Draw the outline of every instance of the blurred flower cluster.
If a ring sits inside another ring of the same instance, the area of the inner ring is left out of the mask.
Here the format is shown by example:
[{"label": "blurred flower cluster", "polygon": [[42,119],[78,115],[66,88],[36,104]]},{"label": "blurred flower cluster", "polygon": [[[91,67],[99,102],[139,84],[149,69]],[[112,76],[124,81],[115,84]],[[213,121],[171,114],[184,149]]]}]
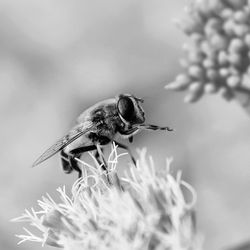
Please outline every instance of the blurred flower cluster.
[{"label": "blurred flower cluster", "polygon": [[184,90],[188,89],[188,94],[185,99],[186,102],[194,102],[201,98],[204,93],[214,93],[219,92],[222,96],[228,100],[235,98],[239,95],[243,95],[245,99],[242,102],[243,105],[249,105],[250,91],[250,0],[192,0],[186,8],[187,16],[177,22],[181,28],[191,39],[191,43],[183,46],[187,54],[185,58],[181,60],[181,64],[185,69],[184,73],[177,76],[174,82],[166,85],[166,89],[180,90]]},{"label": "blurred flower cluster", "polygon": [[[141,249],[158,250],[168,249],[183,250],[201,249],[201,240],[196,232],[194,206],[196,199],[196,194],[192,187],[181,179],[180,172],[175,179],[169,172],[169,167],[171,160],[167,160],[167,168],[157,173],[152,158],[147,156],[145,149],[139,152],[140,157],[137,163],[137,168],[131,168],[122,178],[117,175],[116,168],[118,156],[115,152],[115,157],[108,164],[112,169],[109,174],[113,185],[107,184],[100,175],[100,172],[93,169],[84,177],[75,182],[72,188],[72,196],[67,196],[65,188],[58,188],[61,202],[57,203],[48,195],[38,202],[42,211],[26,210],[24,214],[15,221],[28,223],[41,231],[43,236],[37,236],[25,228],[27,235],[18,235],[22,242],[27,241],[32,241],[63,248],[67,250],[94,249],[102,250],[106,249],[143,250]],[[188,203],[184,197],[182,187],[191,192],[191,199]]]}]

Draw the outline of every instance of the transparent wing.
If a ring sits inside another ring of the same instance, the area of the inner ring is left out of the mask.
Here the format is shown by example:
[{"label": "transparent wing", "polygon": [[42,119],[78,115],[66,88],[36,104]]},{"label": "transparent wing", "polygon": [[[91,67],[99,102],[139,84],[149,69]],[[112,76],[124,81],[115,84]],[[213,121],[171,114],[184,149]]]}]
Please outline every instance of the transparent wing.
[{"label": "transparent wing", "polygon": [[48,149],[33,163],[33,167],[41,163],[54,155],[64,148],[69,144],[84,134],[94,129],[95,127],[95,125],[91,122],[87,121],[87,122],[82,123],[73,128],[69,133],[60,139]]}]

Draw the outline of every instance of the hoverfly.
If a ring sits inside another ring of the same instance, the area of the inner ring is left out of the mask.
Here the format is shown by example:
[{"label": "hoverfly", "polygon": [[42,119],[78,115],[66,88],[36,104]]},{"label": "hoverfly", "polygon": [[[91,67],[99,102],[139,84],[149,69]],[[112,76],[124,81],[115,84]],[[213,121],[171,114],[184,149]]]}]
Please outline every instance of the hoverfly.
[{"label": "hoverfly", "polygon": [[103,166],[104,170],[107,170],[107,164],[105,161],[102,150],[103,146],[113,142],[119,147],[127,150],[134,164],[137,164],[128,147],[116,141],[117,136],[128,139],[131,143],[135,134],[144,129],[149,130],[163,130],[172,131],[172,129],[165,127],[160,127],[156,125],[145,124],[145,118],[142,106],[143,100],[130,94],[121,94],[114,98],[105,100],[97,103],[86,110],[78,117],[76,126],[71,129],[65,136],[60,139],[47,150],[34,162],[33,166],[36,166],[59,152],[61,155],[62,166],[65,173],[70,173],[74,170],[78,172],[79,179],[82,175],[82,171],[75,158],[79,158],[84,152],[95,150],[95,156],[98,162]]}]

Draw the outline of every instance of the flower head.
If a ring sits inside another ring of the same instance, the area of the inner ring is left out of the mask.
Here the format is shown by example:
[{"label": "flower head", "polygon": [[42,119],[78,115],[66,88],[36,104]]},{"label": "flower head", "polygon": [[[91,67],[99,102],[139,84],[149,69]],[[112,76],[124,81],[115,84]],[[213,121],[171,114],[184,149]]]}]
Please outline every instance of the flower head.
[{"label": "flower head", "polygon": [[191,44],[183,46],[187,56],[181,60],[181,64],[184,68],[184,73],[178,75],[173,83],[166,85],[166,89],[183,90],[188,89],[188,94],[185,99],[186,102],[194,102],[200,99],[204,93],[213,93],[217,92],[221,93],[223,97],[229,100],[235,98],[238,93],[245,93],[247,98],[243,104],[248,105],[250,100],[250,22],[250,1],[244,0],[225,0],[221,1],[213,0],[192,0],[186,10],[187,14],[186,19],[178,22],[179,26],[191,39]]},{"label": "flower head", "polygon": [[[67,195],[65,188],[58,188],[61,202],[57,203],[48,195],[42,198],[38,203],[42,210],[36,213],[32,208],[31,212],[28,211],[16,220],[21,221],[27,221],[33,226],[37,227],[42,232],[42,236],[38,237],[30,233],[27,235],[18,235],[22,242],[28,240],[40,241],[46,244],[61,247],[67,250],[94,249],[102,250],[111,249],[126,249],[139,250],[146,249],[150,250],[157,249],[161,250],[166,249],[200,249],[200,245],[195,226],[195,220],[194,205],[196,201],[196,194],[192,187],[181,179],[180,173],[175,179],[169,172],[170,159],[168,160],[166,169],[160,173],[156,171],[152,157],[147,158],[145,149],[139,152],[140,159],[137,162],[137,168],[132,168],[126,173],[125,177],[118,177],[115,166],[111,171],[113,185],[106,185],[98,173],[92,170],[92,175],[88,175],[81,179],[75,182],[72,188],[71,196]],[[191,192],[192,198],[191,202],[186,201],[181,188],[185,188]],[[94,178],[95,182],[90,184],[89,178]]]}]

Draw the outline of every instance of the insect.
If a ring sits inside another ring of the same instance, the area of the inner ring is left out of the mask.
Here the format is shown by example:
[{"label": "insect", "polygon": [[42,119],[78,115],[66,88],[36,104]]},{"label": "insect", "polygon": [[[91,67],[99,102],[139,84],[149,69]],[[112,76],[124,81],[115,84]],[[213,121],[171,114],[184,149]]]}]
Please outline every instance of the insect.
[{"label": "insect", "polygon": [[63,169],[65,173],[70,173],[74,170],[78,172],[79,179],[82,175],[82,171],[75,158],[79,158],[84,152],[95,150],[95,156],[99,163],[103,166],[104,170],[107,170],[107,165],[102,151],[104,146],[112,142],[116,143],[118,147],[127,150],[134,164],[136,165],[135,159],[127,146],[116,141],[119,136],[132,142],[135,134],[144,129],[147,130],[163,130],[172,131],[172,129],[165,127],[160,127],[156,125],[145,124],[145,115],[142,106],[143,100],[130,94],[120,94],[114,98],[108,99],[97,103],[86,110],[78,117],[76,126],[71,129],[65,136],[60,139],[48,149],[34,162],[33,167],[48,159],[57,153],[60,152]]}]

